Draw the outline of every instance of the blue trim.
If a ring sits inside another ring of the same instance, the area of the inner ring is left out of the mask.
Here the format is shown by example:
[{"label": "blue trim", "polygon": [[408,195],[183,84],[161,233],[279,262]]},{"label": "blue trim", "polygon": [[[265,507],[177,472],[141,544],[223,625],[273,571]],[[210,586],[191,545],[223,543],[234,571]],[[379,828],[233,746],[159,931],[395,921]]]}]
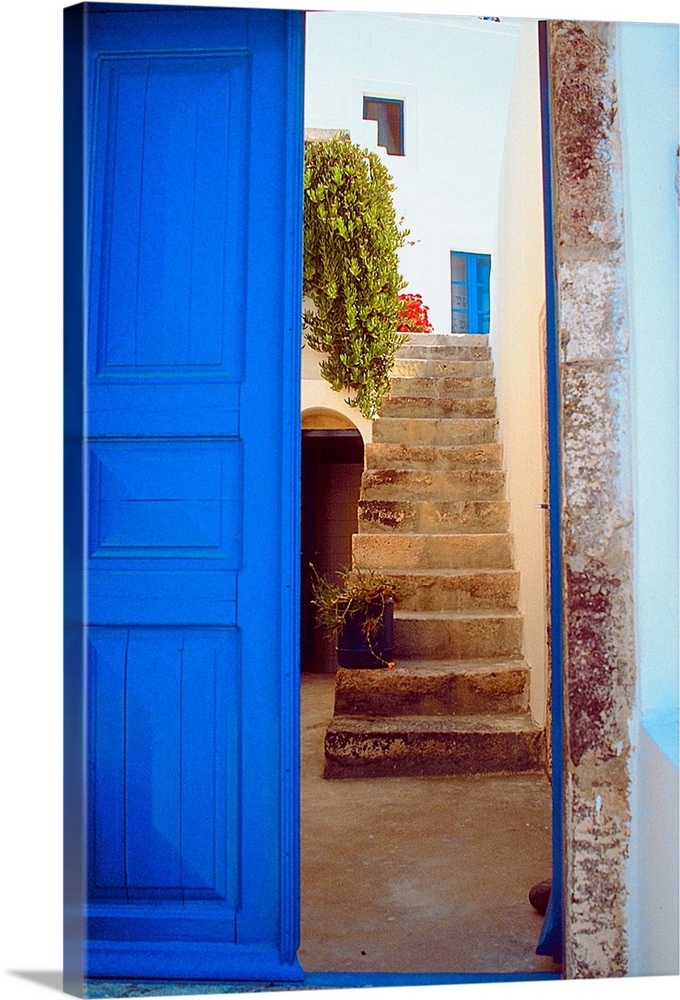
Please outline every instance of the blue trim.
[{"label": "blue trim", "polygon": [[319,972],[305,974],[304,985],[308,987],[335,987],[339,988],[421,986],[472,983],[490,983],[515,982],[554,979],[562,979],[559,973],[545,972],[489,973],[397,973]]},{"label": "blue trim", "polygon": [[286,16],[287,82],[288,89],[285,204],[286,254],[284,277],[283,327],[285,335],[282,364],[282,481],[285,485],[281,502],[282,532],[281,687],[280,828],[281,903],[279,941],[282,960],[296,966],[300,977],[304,975],[297,959],[300,936],[300,627],[299,603],[300,599],[301,419],[302,267],[303,252],[302,240],[304,149],[303,121],[305,13],[291,10]]},{"label": "blue trim", "polygon": [[[484,287],[484,296],[489,304],[490,284],[491,254],[450,250],[450,267],[452,271],[453,258],[462,258],[465,262],[466,281],[450,278],[451,294],[451,332],[455,333],[482,334],[489,334],[490,308],[486,310],[481,310],[479,302],[480,276],[482,269],[486,268],[486,274],[481,274],[481,282]],[[467,307],[458,307],[453,305],[453,294],[454,286],[459,286],[466,289],[467,297]],[[454,314],[465,315],[467,329],[463,331],[453,330],[453,320]]]},{"label": "blue trim", "polygon": [[[212,981],[230,982],[228,977],[233,976],[235,981],[289,983],[301,982],[304,975],[298,963],[283,963],[277,947],[266,944],[241,944],[200,941],[184,941],[174,947],[166,942],[132,942],[115,940],[94,942],[88,949],[88,962],[93,970],[88,979],[156,980],[172,982],[176,992],[177,983],[201,983],[204,989]],[[134,972],[144,969],[144,976],[136,976]],[[105,968],[105,973],[96,972]]]},{"label": "blue trim", "polygon": [[546,345],[548,416],[550,563],[551,692],[552,798],[552,891],[536,952],[551,956],[556,963],[563,962],[563,874],[564,758],[563,647],[562,590],[560,420],[559,357],[556,297],[556,277],[553,226],[551,132],[550,74],[547,29],[547,22],[543,21],[538,24],[543,168],[546,307]]},{"label": "blue trim", "polygon": [[318,972],[305,974],[304,981],[285,983],[263,979],[253,981],[171,982],[160,980],[120,980],[90,979],[86,981],[84,995],[89,998],[120,997],[142,994],[141,986],[147,996],[210,995],[274,991],[278,989],[287,991],[353,988],[426,986],[560,980],[560,974],[551,972],[501,973],[424,973]]},{"label": "blue trim", "polygon": [[63,961],[63,984],[65,992],[81,995],[84,972],[82,940],[84,936],[84,867],[86,863],[86,807],[82,777],[86,751],[84,718],[86,698],[83,639],[84,605],[84,494],[85,466],[83,454],[84,415],[83,350],[85,331],[83,300],[85,209],[84,193],[85,189],[85,78],[83,56],[85,21],[83,4],[63,10],[64,72],[64,158],[63,167],[64,227],[63,250],[64,282],[63,349],[63,649],[63,904],[64,908]]}]

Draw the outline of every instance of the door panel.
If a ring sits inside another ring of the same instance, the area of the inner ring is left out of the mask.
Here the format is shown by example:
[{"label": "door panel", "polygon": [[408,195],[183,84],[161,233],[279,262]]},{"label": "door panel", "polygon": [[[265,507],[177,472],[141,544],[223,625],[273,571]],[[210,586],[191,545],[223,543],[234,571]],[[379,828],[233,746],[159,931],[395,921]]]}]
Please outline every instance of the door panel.
[{"label": "door panel", "polygon": [[87,825],[86,973],[102,976],[296,979],[302,975],[297,962],[297,644],[296,640],[298,456],[285,442],[299,437],[299,389],[302,120],[302,14],[298,12],[87,4],[66,11],[67,35],[82,32],[87,100],[81,124],[85,139],[86,327],[81,389],[84,570],[87,784],[83,791]]},{"label": "door panel", "polygon": [[90,875],[90,899],[143,900],[214,900],[228,903],[218,921],[229,924],[233,941],[236,898],[236,869],[226,864],[226,847],[236,842],[238,756],[236,707],[238,650],[235,630],[175,629],[167,632],[141,628],[93,629],[90,641],[92,746],[90,820],[94,836]]}]

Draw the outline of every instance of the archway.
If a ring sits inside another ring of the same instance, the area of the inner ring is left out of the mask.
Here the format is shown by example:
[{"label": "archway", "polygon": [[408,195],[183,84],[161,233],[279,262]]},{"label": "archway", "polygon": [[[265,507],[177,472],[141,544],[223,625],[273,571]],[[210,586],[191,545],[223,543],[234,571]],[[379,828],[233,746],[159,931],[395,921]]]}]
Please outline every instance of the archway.
[{"label": "archway", "polygon": [[314,406],[304,412],[302,418],[302,500],[301,523],[302,556],[301,577],[301,667],[303,671],[331,673],[335,670],[335,655],[333,643],[316,625],[310,612],[311,580],[310,563],[320,574],[331,578],[351,564],[352,535],[357,531],[357,511],[364,455],[363,438],[350,420],[338,412]]}]

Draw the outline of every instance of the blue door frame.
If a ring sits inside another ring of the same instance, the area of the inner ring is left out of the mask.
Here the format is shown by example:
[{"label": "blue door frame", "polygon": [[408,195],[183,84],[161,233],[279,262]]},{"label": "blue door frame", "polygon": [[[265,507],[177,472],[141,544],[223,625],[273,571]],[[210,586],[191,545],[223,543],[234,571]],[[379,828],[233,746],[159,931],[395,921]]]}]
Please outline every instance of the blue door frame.
[{"label": "blue door frame", "polygon": [[[299,981],[299,377],[304,13],[83,3],[65,10],[65,340],[64,340],[65,990],[81,995],[83,977]],[[559,410],[553,262],[547,47],[540,26],[548,312],[553,758],[553,893],[538,949],[560,961],[562,952],[561,571],[558,466]],[[245,247],[225,278],[247,288],[247,307],[225,296],[196,304],[182,283],[181,252],[191,235],[162,214],[186,203],[186,190],[194,191],[192,226],[203,225],[201,245],[208,273],[223,248]],[[213,151],[226,139],[245,172],[216,178],[249,206],[246,222],[228,202],[218,226],[213,213],[200,205],[201,184],[215,183]],[[166,142],[159,123],[174,115],[175,149],[189,148],[183,139],[193,127],[195,150],[190,158],[180,154],[170,173],[179,178],[164,195],[162,174],[144,173],[152,149]],[[227,299],[242,335],[226,359],[209,334]],[[375,985],[503,980],[517,976],[371,976]],[[218,117],[230,108],[235,131],[225,137],[196,124],[207,105]],[[308,976],[308,985],[366,985],[366,976]],[[178,269],[165,289],[155,283],[162,256]],[[248,116],[247,100],[276,110],[269,116]],[[165,356],[153,338],[161,309]],[[144,225],[153,247],[142,262]]]},{"label": "blue door frame", "polygon": [[547,21],[539,21],[538,33],[543,172],[546,307],[546,377],[548,421],[550,574],[549,572],[551,659],[550,694],[552,771],[552,889],[536,953],[551,956],[556,963],[562,963],[564,950],[564,923],[563,918],[564,880],[564,783],[563,646],[561,516],[560,401],[558,360],[559,348],[556,306],[556,281],[553,226],[550,77]]}]

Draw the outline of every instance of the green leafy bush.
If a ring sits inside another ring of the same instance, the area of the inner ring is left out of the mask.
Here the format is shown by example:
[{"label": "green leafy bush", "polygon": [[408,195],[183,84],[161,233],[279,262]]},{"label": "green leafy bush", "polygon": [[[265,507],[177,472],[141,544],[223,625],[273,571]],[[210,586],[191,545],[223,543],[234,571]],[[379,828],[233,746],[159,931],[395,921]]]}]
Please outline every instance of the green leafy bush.
[{"label": "green leafy bush", "polygon": [[398,296],[405,283],[398,269],[398,251],[409,233],[397,224],[391,193],[394,189],[392,178],[378,156],[337,136],[329,141],[305,143],[303,291],[315,307],[304,312],[306,342],[315,350],[325,353],[320,372],[336,391],[349,391],[347,402],[369,418],[376,416],[382,396],[389,390],[389,376],[397,349],[409,338],[397,332],[400,303]]}]

